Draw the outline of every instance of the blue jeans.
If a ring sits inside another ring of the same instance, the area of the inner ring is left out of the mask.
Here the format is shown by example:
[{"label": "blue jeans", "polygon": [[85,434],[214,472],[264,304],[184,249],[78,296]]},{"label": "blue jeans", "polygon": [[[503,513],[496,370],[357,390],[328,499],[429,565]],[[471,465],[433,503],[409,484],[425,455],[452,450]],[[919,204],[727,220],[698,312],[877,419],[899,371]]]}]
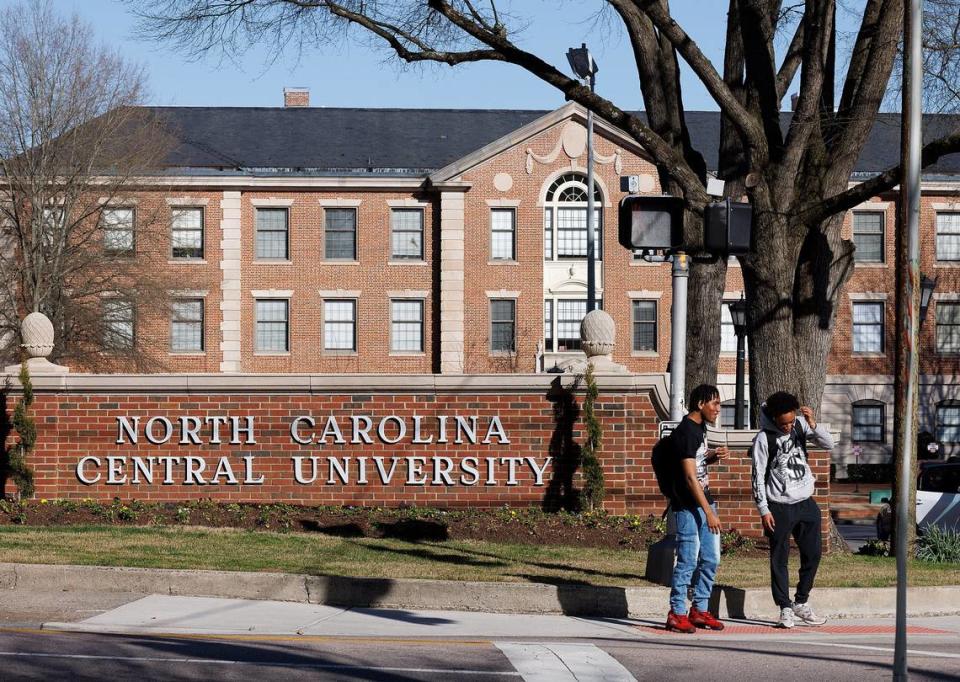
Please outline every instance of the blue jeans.
[{"label": "blue jeans", "polygon": [[673,511],[677,529],[677,558],[673,573],[670,596],[670,606],[672,611],[679,615],[687,614],[687,596],[690,583],[694,582],[693,606],[702,611],[708,610],[708,605],[720,559],[720,536],[709,531],[704,511],[698,508],[694,510],[685,509]]}]

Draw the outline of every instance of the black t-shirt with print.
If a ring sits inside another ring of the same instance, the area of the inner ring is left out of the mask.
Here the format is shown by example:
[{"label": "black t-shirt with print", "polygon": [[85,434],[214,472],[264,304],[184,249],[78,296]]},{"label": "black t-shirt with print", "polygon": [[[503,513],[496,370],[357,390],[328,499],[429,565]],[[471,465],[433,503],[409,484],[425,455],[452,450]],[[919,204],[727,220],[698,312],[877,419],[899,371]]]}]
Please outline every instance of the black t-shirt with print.
[{"label": "black t-shirt with print", "polygon": [[683,472],[682,459],[695,459],[697,478],[704,491],[708,504],[713,502],[708,486],[709,482],[706,460],[707,448],[707,431],[705,423],[697,424],[689,416],[685,416],[670,437],[673,445],[674,469],[674,495],[671,500],[671,504],[674,509],[698,509],[699,505],[687,485]]}]

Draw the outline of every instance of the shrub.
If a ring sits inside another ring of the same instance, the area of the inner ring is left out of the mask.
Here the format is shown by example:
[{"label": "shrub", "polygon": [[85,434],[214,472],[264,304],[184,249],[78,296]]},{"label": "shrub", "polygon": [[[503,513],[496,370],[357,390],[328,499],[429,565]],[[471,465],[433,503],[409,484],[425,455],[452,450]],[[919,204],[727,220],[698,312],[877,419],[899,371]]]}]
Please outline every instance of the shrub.
[{"label": "shrub", "polygon": [[21,367],[19,378],[22,388],[22,396],[15,407],[11,424],[18,434],[20,441],[8,447],[6,453],[7,465],[21,499],[32,497],[35,491],[33,471],[26,462],[27,455],[33,450],[37,436],[36,426],[33,418],[28,411],[34,400],[32,382],[25,362]]},{"label": "shrub", "polygon": [[960,563],[960,532],[953,530],[945,530],[932,524],[925,529],[923,534],[917,537],[917,558],[924,561],[940,563]]},{"label": "shrub", "polygon": [[889,542],[874,538],[867,541],[858,549],[856,553],[863,556],[889,556],[890,552]]},{"label": "shrub", "polygon": [[721,532],[721,554],[735,554],[741,550],[749,550],[754,548],[756,543],[753,539],[742,535],[737,529],[732,528]]},{"label": "shrub", "polygon": [[584,424],[586,435],[584,444],[581,450],[582,472],[585,486],[581,492],[581,506],[589,510],[597,509],[601,507],[605,494],[605,485],[603,472],[598,457],[601,447],[602,429],[595,413],[595,404],[599,393],[592,366],[588,364],[585,375],[586,387],[586,397],[584,401]]}]

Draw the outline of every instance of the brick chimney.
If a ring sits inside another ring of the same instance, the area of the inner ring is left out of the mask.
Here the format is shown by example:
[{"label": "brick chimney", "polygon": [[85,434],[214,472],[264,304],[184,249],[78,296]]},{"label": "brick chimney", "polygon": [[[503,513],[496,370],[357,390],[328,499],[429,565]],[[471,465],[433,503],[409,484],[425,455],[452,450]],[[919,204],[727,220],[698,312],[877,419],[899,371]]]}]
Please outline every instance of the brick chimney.
[{"label": "brick chimney", "polygon": [[284,88],[284,108],[299,107],[310,107],[309,96],[309,89],[300,87],[293,87],[289,88]]}]

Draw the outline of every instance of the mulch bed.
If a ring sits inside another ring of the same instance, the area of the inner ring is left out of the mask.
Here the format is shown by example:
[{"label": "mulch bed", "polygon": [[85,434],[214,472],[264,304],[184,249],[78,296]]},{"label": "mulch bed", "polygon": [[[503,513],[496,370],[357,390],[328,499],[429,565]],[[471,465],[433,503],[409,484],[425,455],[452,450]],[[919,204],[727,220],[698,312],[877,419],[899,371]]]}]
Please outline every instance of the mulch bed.
[{"label": "mulch bed", "polygon": [[[315,532],[338,537],[392,538],[409,541],[475,540],[502,543],[551,545],[614,549],[644,550],[663,537],[663,522],[656,516],[616,516],[601,512],[544,512],[537,509],[510,509],[445,510],[430,508],[309,507],[283,504],[228,504],[205,500],[177,503],[143,503],[116,499],[112,502],[59,500],[32,500],[21,503],[0,501],[0,525],[53,526],[88,525],[143,526],[195,526],[288,532]],[[766,554],[764,541],[747,538],[732,530],[722,534],[723,552],[745,556]]]}]

